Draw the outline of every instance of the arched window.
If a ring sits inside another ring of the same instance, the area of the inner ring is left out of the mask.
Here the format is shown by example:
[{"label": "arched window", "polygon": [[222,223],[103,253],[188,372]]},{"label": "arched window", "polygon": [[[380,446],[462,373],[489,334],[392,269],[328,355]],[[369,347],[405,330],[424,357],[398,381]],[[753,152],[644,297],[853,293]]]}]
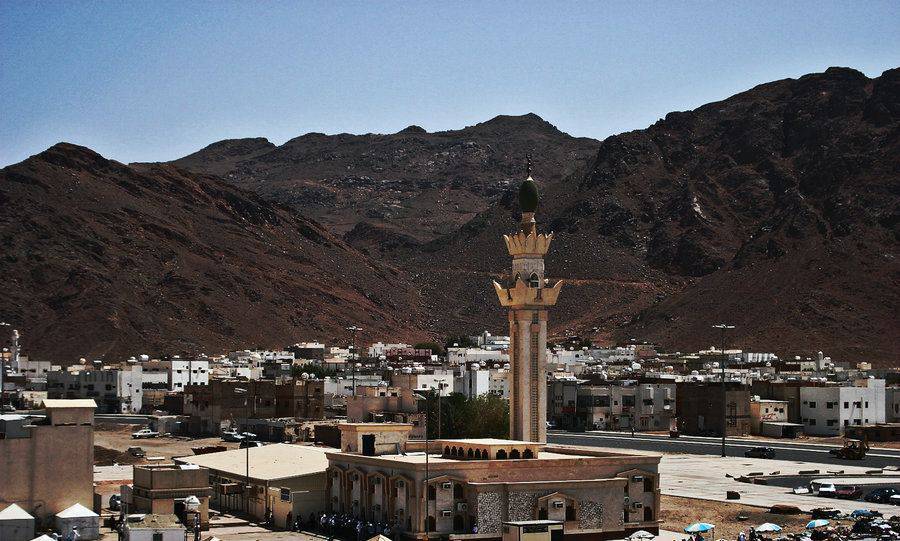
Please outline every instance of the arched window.
[{"label": "arched window", "polygon": [[481,450],[476,450],[474,455],[475,459],[481,459],[482,457]]},{"label": "arched window", "polygon": [[483,449],[485,450],[482,450],[482,458],[486,460],[490,459],[490,455],[487,449]]},{"label": "arched window", "polygon": [[445,446],[444,453],[444,454],[448,456],[451,455],[451,450],[449,446]]},{"label": "arched window", "polygon": [[459,483],[455,483],[454,485],[453,492],[453,498],[456,499],[463,499],[464,497],[464,492],[463,485]]},{"label": "arched window", "polygon": [[533,272],[529,278],[529,287],[536,288],[540,287],[540,280],[537,274]]},{"label": "arched window", "polygon": [[474,457],[474,453],[472,449],[470,447],[467,452],[467,458],[471,459]]},{"label": "arched window", "polygon": [[509,454],[509,458],[512,459],[517,459],[521,458],[520,453],[517,449],[513,449]]},{"label": "arched window", "polygon": [[505,450],[501,449],[497,451],[496,455],[496,459],[500,460],[505,459],[507,459],[507,454]]},{"label": "arched window", "polygon": [[533,452],[529,449],[526,448],[523,453],[523,458],[525,459],[529,459],[534,458]]}]

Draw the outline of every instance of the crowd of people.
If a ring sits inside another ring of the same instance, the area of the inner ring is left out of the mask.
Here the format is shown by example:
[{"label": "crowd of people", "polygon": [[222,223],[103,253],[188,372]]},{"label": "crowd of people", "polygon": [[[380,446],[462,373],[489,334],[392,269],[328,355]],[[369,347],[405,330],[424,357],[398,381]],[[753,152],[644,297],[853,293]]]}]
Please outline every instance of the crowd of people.
[{"label": "crowd of people", "polygon": [[292,526],[294,531],[308,530],[327,536],[331,539],[337,538],[345,540],[351,540],[362,541],[380,534],[390,538],[396,528],[396,524],[385,522],[373,522],[360,519],[347,514],[331,513],[322,513],[318,514],[310,514],[306,523],[299,516]]}]

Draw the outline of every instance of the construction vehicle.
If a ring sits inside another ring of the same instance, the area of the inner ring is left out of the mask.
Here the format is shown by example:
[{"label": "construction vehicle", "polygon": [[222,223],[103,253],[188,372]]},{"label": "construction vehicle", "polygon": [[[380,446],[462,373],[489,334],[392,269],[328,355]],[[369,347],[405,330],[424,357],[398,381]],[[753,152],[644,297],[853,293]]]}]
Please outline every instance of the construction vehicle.
[{"label": "construction vehicle", "polygon": [[828,452],[837,458],[847,460],[860,460],[864,458],[869,449],[867,438],[860,439],[845,438],[843,447],[838,449],[832,449]]}]

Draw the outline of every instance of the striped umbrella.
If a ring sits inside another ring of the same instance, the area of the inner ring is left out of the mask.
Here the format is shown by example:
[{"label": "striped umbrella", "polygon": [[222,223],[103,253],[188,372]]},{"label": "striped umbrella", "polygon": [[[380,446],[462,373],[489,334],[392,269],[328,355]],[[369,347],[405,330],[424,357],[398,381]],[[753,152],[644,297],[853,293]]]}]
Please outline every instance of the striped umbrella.
[{"label": "striped umbrella", "polygon": [[760,532],[778,532],[782,531],[782,527],[776,524],[772,523],[765,523],[755,528],[755,531]]},{"label": "striped umbrella", "polygon": [[698,533],[706,532],[715,528],[714,524],[699,522],[701,523],[694,523],[683,529],[687,533]]},{"label": "striped umbrella", "polygon": [[817,519],[811,521],[807,523],[806,528],[809,529],[813,529],[826,526],[830,524],[829,520],[823,519]]}]

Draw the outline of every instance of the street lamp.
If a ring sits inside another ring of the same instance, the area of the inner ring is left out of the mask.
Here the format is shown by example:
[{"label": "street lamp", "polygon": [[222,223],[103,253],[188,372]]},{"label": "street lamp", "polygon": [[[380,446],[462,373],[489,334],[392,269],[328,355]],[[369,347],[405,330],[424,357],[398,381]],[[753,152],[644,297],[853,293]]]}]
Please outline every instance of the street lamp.
[{"label": "street lamp", "polygon": [[428,395],[424,396],[418,393],[414,393],[414,395],[417,399],[424,400],[426,405],[425,428],[425,475],[423,495],[424,496],[425,512],[424,529],[425,527],[424,537],[424,541],[428,541],[428,533],[429,503],[428,497],[429,479],[429,447],[428,424],[428,418],[429,408]]},{"label": "street lamp", "polygon": [[[249,518],[249,502],[250,480],[250,471],[249,467],[250,453],[250,445],[245,445],[245,482],[243,494],[245,505],[245,513]],[[235,388],[234,390],[236,394],[248,395],[249,391],[244,388]],[[245,396],[245,406],[249,406],[249,396]]]},{"label": "street lamp", "polygon": [[356,336],[357,332],[362,330],[362,328],[355,325],[351,325],[346,328],[346,330],[350,331],[352,335],[352,343],[353,355],[355,358],[351,367],[352,369],[352,393],[355,397],[355,381],[356,363],[359,357],[356,347]]},{"label": "street lamp", "polygon": [[725,351],[725,342],[726,332],[735,328],[735,326],[729,324],[721,323],[712,326],[713,328],[720,329],[721,333],[722,358],[721,367],[721,392],[723,413],[722,426],[722,436],[721,453],[722,457],[726,457],[726,441],[727,419],[726,387],[725,378],[725,370],[727,358]]}]

